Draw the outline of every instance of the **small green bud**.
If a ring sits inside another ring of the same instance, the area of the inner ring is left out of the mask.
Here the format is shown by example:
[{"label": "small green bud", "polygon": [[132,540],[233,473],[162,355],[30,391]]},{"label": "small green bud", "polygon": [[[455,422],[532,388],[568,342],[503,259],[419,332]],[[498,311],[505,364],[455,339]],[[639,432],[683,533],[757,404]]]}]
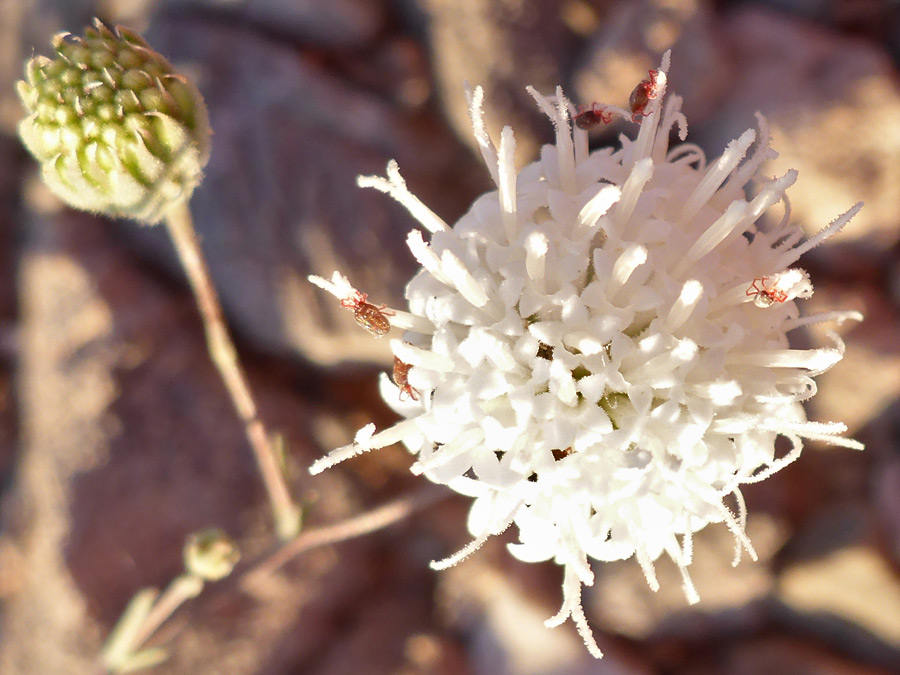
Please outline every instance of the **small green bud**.
[{"label": "small green bud", "polygon": [[241,557],[236,543],[225,533],[218,529],[208,529],[190,535],[185,544],[183,554],[186,571],[192,575],[207,581],[216,581],[228,576]]},{"label": "small green bud", "polygon": [[157,223],[171,206],[187,199],[200,181],[209,155],[210,131],[206,106],[197,88],[132,30],[119,26],[111,30],[96,18],[93,27],[87,27],[82,38],[61,32],[52,39],[57,58],[33,57],[25,66],[26,81],[17,82],[18,93],[29,115],[19,124],[19,134],[28,149],[42,165],[43,178],[54,193],[75,208],[134,219],[146,223]]}]

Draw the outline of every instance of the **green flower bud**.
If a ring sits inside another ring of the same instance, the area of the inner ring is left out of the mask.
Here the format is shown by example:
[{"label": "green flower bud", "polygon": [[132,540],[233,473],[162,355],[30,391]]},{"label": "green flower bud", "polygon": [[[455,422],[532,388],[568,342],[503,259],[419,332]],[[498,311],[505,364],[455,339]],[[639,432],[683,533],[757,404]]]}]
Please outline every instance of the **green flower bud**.
[{"label": "green flower bud", "polygon": [[19,124],[19,133],[26,146],[41,164],[44,180],[56,195],[73,207],[155,224],[171,206],[187,199],[199,183],[209,154],[210,132],[207,109],[197,88],[133,31],[120,26],[111,31],[98,20],[79,37],[63,32],[52,38],[57,58],[34,57],[25,66],[26,81],[18,81],[18,93],[29,115]]},{"label": "green flower bud", "polygon": [[185,569],[193,576],[209,581],[216,581],[228,576],[241,557],[236,542],[221,530],[213,528],[192,534],[188,537],[183,550]]}]

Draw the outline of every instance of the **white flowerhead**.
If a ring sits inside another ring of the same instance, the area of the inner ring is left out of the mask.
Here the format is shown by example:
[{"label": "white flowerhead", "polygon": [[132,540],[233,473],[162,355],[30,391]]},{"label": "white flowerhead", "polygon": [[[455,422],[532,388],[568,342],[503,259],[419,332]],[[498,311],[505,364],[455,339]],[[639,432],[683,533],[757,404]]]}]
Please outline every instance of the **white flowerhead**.
[{"label": "white flowerhead", "polygon": [[[554,97],[530,92],[556,128],[556,144],[543,147],[540,160],[515,172],[513,130],[504,127],[497,149],[484,129],[481,88],[469,97],[474,131],[497,190],[481,196],[452,228],[409,193],[393,161],[386,179],[365,177],[358,183],[387,192],[403,203],[431,235],[430,243],[415,229],[407,243],[423,269],[407,285],[408,312],[384,310],[391,324],[407,332],[393,343],[397,387],[383,377],[383,396],[406,419],[379,433],[369,424],[348,447],[335,450],[312,467],[313,474],[359,453],[401,441],[418,457],[411,471],[473,498],[467,525],[475,541],[434,568],[454,564],[514,523],[520,539],[509,550],[522,561],[553,560],[565,568],[562,609],[547,625],[572,617],[592,654],[601,656],[581,607],[581,587],[594,582],[589,560],[637,559],[652,589],[658,588],[653,562],[665,553],[681,568],[688,601],[699,600],[688,575],[694,533],[710,523],[724,523],[736,538],[735,563],[743,550],[756,557],[746,533],[741,485],[763,480],[797,458],[805,438],[861,449],[860,443],[840,437],[844,424],[808,422],[801,403],[817,391],[813,377],[840,361],[844,347],[836,335],[832,347],[804,350],[788,347],[789,331],[813,322],[862,319],[855,311],[800,318],[796,300],[813,294],[807,273],[791,266],[805,252],[845,225],[861,206],[857,205],[807,242],[786,215],[777,225],[760,222],[796,179],[796,171],[768,180],[759,175],[761,164],[772,157],[765,120],[730,143],[720,158],[708,163],[699,147],[685,143],[669,150],[669,136],[676,126],[683,142],[687,129],[678,96],[665,97],[668,52],[653,77],[654,90],[637,112],[605,105],[599,109],[641,122],[636,140],[622,139],[622,148],[588,152],[587,132],[571,124],[573,107],[558,88]],[[357,291],[337,272],[331,281],[312,279],[350,306]],[[793,449],[776,458],[775,441],[787,437]]]}]

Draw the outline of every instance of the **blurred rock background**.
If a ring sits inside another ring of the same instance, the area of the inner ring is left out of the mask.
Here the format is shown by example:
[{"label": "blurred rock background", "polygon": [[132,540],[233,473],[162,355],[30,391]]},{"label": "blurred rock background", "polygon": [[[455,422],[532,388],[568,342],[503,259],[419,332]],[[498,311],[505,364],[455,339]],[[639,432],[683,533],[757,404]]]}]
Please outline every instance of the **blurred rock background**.
[{"label": "blurred rock background", "polygon": [[[607,658],[589,660],[571,624],[548,632],[541,624],[560,603],[558,569],[511,560],[499,540],[451,571],[435,575],[426,564],[467,542],[464,501],[449,500],[387,531],[302,557],[249,594],[232,580],[212,587],[165,626],[155,640],[172,648],[172,658],[151,673],[229,675],[667,673],[900,673],[900,1],[888,0],[0,0],[0,602],[0,673],[28,675],[97,673],[96,654],[128,599],[139,587],[164,585],[181,570],[181,543],[194,530],[217,524],[239,539],[247,562],[263,556],[273,542],[264,497],[239,426],[205,352],[201,326],[164,232],[63,210],[45,190],[14,134],[21,112],[12,87],[27,56],[48,51],[49,36],[62,29],[80,32],[93,16],[134,27],[196,80],[210,107],[215,137],[207,178],[192,202],[198,228],[266,421],[286,436],[292,489],[308,506],[310,524],[327,523],[399,496],[417,485],[402,450],[382,450],[312,480],[305,466],[370,420],[387,424],[392,416],[379,401],[374,376],[389,365],[387,344],[357,329],[349,313],[304,282],[307,274],[343,269],[376,301],[397,304],[414,265],[403,242],[413,220],[386,196],[355,188],[356,175],[379,173],[395,157],[413,191],[447,221],[454,221],[489,184],[469,133],[463,82],[486,86],[489,129],[514,124],[521,167],[552,134],[523,89],[562,86],[576,101],[623,101],[663,50],[673,48],[672,90],[685,95],[691,139],[713,155],[764,112],[781,155],[771,172],[797,167],[801,177],[790,194],[795,219],[811,233],[861,199],[867,206],[843,233],[805,257],[818,291],[807,310],[841,307],[863,310],[866,322],[844,328],[846,360],[823,377],[810,416],[847,421],[866,453],[810,446],[799,461],[772,479],[747,489],[750,534],[762,558],[731,568],[731,539],[724,528],[710,528],[697,537],[693,573],[703,602],[687,607],[674,569],[660,564],[661,592],[650,593],[635,561],[597,566],[598,584],[584,593],[586,608]],[[615,141],[618,125],[595,139],[597,146]]]}]

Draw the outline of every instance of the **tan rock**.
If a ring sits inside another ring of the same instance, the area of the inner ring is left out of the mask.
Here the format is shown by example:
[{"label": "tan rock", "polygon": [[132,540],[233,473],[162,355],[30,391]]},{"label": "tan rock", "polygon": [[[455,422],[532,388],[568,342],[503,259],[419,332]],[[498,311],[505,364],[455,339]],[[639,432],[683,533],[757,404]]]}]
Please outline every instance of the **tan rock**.
[{"label": "tan rock", "polygon": [[[649,674],[650,670],[629,656],[599,631],[594,635],[605,656],[600,664],[588,654],[572,623],[568,622],[549,630],[543,623],[559,609],[541,602],[549,595],[561,595],[560,590],[526,588],[512,575],[492,565],[487,552],[483,551],[441,574],[441,591],[444,611],[449,613],[458,629],[472,635],[472,652],[476,672],[506,673],[510,675],[552,675],[558,673],[573,675],[588,675],[602,668],[602,672],[642,675]],[[525,564],[515,561],[507,561],[513,567]],[[526,577],[531,570],[524,570]]]},{"label": "tan rock", "polygon": [[649,588],[637,560],[630,560],[594,565],[597,578],[594,587],[586,590],[585,599],[589,606],[589,616],[597,617],[605,629],[636,639],[645,638],[672,616],[711,617],[726,610],[733,613],[764,597],[772,590],[773,580],[769,562],[784,540],[786,528],[783,523],[765,515],[751,513],[748,520],[747,533],[759,557],[758,561],[749,560],[745,552],[739,565],[733,567],[734,539],[724,525],[711,525],[694,535],[693,561],[688,570],[700,597],[700,603],[691,606],[685,597],[680,574],[674,563],[664,556],[655,564],[660,590],[655,593]]},{"label": "tan rock", "polygon": [[432,59],[440,101],[459,138],[476,150],[464,94],[464,84],[481,85],[486,90],[485,108],[487,127],[491,133],[498,134],[503,125],[511,125],[516,132],[518,165],[532,161],[538,146],[550,134],[546,117],[538,112],[536,104],[524,88],[529,84],[542,92],[551,93],[556,86],[564,82],[564,64],[573,55],[577,43],[557,0],[506,0],[486,2],[482,0],[417,0],[428,19]]},{"label": "tan rock", "polygon": [[778,582],[777,597],[798,613],[811,615],[828,615],[859,626],[895,649],[900,648],[900,577],[874,549],[860,545],[838,550],[820,559],[794,564],[782,574]]},{"label": "tan rock", "polygon": [[684,97],[683,109],[691,124],[702,123],[713,113],[729,88],[731,65],[725,56],[722,41],[715,33],[716,26],[710,4],[704,0],[639,0],[635,2],[616,3],[591,36],[587,47],[573,75],[577,98],[585,105],[597,101],[627,108],[629,95],[639,81],[647,77],[648,70],[657,67],[663,52],[672,49],[672,66],[669,79],[669,91]]},{"label": "tan rock", "polygon": [[781,156],[771,164],[770,171],[779,175],[791,167],[799,170],[799,180],[789,193],[794,218],[812,234],[859,201],[865,202],[865,208],[835,239],[848,240],[864,239],[870,245],[885,249],[900,239],[898,208],[900,204],[900,78],[887,53],[874,45],[783,15],[753,7],[735,12],[723,22],[723,34],[728,36],[730,57],[735,66],[733,88],[721,113],[718,135],[722,143],[752,123],[751,112],[759,109],[771,122],[774,147]]}]

